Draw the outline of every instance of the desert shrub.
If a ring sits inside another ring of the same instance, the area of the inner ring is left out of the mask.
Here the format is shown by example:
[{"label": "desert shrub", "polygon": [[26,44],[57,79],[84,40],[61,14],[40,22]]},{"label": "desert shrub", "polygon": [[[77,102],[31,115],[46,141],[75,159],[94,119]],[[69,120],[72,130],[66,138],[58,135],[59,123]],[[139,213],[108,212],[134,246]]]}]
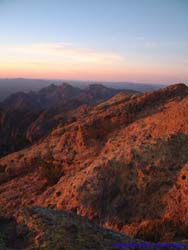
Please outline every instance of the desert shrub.
[{"label": "desert shrub", "polygon": [[0,173],[5,173],[6,165],[1,165],[0,163]]},{"label": "desert shrub", "polygon": [[111,209],[111,203],[120,192],[117,183],[117,179],[115,174],[114,176],[115,168],[111,167],[109,167],[101,170],[97,170],[94,177],[93,178],[89,178],[80,186],[78,190],[79,194],[79,198],[82,204],[87,207],[92,207],[94,211],[97,211],[104,220],[109,214]]},{"label": "desert shrub", "polygon": [[2,234],[0,232],[0,250],[6,249],[5,242],[4,242]]},{"label": "desert shrub", "polygon": [[[113,223],[126,223],[129,219],[132,212],[130,208],[130,204],[128,196],[131,187],[131,194],[137,192],[136,187],[130,180],[133,173],[132,174],[133,169],[128,169],[128,165],[122,163],[118,161],[112,160],[105,166],[97,168],[94,176],[88,178],[78,189],[80,202],[86,207],[91,208],[96,212],[99,217],[100,222],[103,222],[109,220]],[[122,174],[124,170],[125,170],[125,174]]]},{"label": "desert shrub", "polygon": [[188,134],[180,133],[179,133],[172,135],[170,138],[166,139],[158,139],[157,143],[155,144],[149,144],[145,146],[144,151],[142,155],[143,159],[147,160],[149,162],[155,162],[156,160],[160,161],[163,166],[167,164],[168,164],[169,168],[171,166],[176,166],[178,162],[178,164],[184,164],[188,161],[188,157],[187,153],[188,149]]},{"label": "desert shrub", "polygon": [[163,229],[160,221],[158,220],[153,220],[155,221],[151,221],[147,226],[145,226],[139,230],[135,236],[135,238],[141,239],[145,241],[153,242],[157,242],[160,241],[162,232],[162,228]]},{"label": "desert shrub", "polygon": [[59,181],[60,177],[62,177],[64,175],[63,171],[63,167],[60,165],[55,165],[51,162],[49,162],[42,160],[40,165],[41,169],[41,173],[43,177],[47,180],[47,184],[51,186],[55,184]]},{"label": "desert shrub", "polygon": [[177,240],[181,240],[188,239],[188,225],[182,225],[178,227],[175,233],[175,237]]},{"label": "desert shrub", "polygon": [[140,229],[135,236],[135,238],[141,239],[147,241],[154,242],[163,241],[165,242],[174,240],[178,241],[188,239],[188,225],[186,224],[176,223],[172,221],[163,221],[159,219],[160,220],[155,220],[151,221]]},{"label": "desert shrub", "polygon": [[47,158],[43,159],[42,158],[40,155],[36,158],[34,159],[34,163],[38,165],[40,168],[40,175],[44,178],[46,179],[48,185],[50,186],[55,185],[64,174],[63,167],[61,164],[53,163],[55,162],[54,159],[53,155],[50,153],[45,157]]},{"label": "desert shrub", "polygon": [[135,161],[140,162],[142,159],[141,153],[140,153],[139,149],[136,148],[132,148],[131,153],[132,153],[132,157],[134,160]]}]

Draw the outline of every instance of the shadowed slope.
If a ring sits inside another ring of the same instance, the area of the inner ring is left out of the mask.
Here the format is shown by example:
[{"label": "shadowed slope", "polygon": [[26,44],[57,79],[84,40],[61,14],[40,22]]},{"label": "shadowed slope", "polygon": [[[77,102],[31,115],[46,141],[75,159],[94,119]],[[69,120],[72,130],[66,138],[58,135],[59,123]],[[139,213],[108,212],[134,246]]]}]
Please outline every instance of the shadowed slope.
[{"label": "shadowed slope", "polygon": [[182,84],[171,86],[161,90],[137,96],[133,95],[127,96],[119,95],[104,103],[94,107],[89,113],[69,124],[53,130],[47,138],[32,147],[10,155],[1,159],[2,179],[3,183],[0,188],[1,204],[5,209],[4,213],[15,214],[19,208],[34,204],[61,209],[71,210],[103,225],[148,240],[156,241],[161,240],[165,241],[178,240],[186,238],[186,226],[188,206],[186,195],[187,191],[187,176],[186,172],[188,160],[187,154],[188,146],[188,88]]},{"label": "shadowed slope", "polygon": [[[6,98],[3,103],[0,104],[0,156],[2,156],[12,152],[17,151],[30,145],[47,135],[51,130],[60,124],[63,125],[71,122],[84,113],[86,113],[94,104],[99,103],[107,99],[120,92],[120,90],[108,88],[98,84],[99,85],[94,84],[84,89],[77,88],[65,83],[64,84],[57,86],[53,84],[36,92],[23,93],[25,92],[16,93]],[[128,91],[128,93],[136,93],[133,91]]]}]

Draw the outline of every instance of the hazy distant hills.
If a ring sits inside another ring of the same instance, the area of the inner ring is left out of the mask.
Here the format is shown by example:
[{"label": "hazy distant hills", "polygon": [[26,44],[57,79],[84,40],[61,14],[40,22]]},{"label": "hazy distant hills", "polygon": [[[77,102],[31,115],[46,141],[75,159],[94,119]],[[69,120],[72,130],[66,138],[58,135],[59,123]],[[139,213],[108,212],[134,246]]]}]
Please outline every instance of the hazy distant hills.
[{"label": "hazy distant hills", "polygon": [[[46,87],[51,84],[60,84],[63,82],[67,82],[67,81],[59,80],[50,80],[32,79],[17,78],[13,79],[0,79],[0,101],[2,100],[9,95],[14,93],[17,92],[22,92],[37,91],[41,89],[42,88]],[[158,89],[165,86],[166,85],[152,84],[132,83],[124,82],[120,83],[110,82],[99,82],[102,84],[107,87],[121,89],[131,89],[137,91],[144,92]],[[72,86],[84,88],[89,85],[96,82],[88,81],[68,81],[69,84],[73,85]]]},{"label": "hazy distant hills", "polygon": [[57,84],[59,85],[52,84],[37,91],[31,91],[27,93],[23,92],[17,92],[10,95],[3,100],[0,104],[1,107],[16,110],[20,109],[39,108],[45,108],[56,107],[62,105],[66,102],[70,100],[77,100],[82,101],[89,104],[96,104],[102,101],[106,100],[110,98],[114,95],[120,92],[133,93],[140,93],[137,91],[126,89],[118,89],[106,87],[101,84],[95,84],[87,85],[83,88],[73,86],[67,83]]},{"label": "hazy distant hills", "polygon": [[35,92],[31,91],[27,93],[23,92],[17,92],[7,97],[4,101],[0,103],[0,156],[20,149],[35,142],[46,135],[53,128],[59,124],[63,125],[69,123],[89,110],[92,106],[104,101],[121,92],[134,94],[138,93],[131,90],[120,90],[106,87],[99,84],[93,84],[81,89],[66,83],[56,85],[52,84]]},{"label": "hazy distant hills", "polygon": [[30,90],[36,91],[50,84],[50,81],[46,80],[28,79],[18,78],[14,78],[16,79],[0,79],[0,100],[2,100],[9,95],[14,93],[17,92],[27,92],[32,91]]}]

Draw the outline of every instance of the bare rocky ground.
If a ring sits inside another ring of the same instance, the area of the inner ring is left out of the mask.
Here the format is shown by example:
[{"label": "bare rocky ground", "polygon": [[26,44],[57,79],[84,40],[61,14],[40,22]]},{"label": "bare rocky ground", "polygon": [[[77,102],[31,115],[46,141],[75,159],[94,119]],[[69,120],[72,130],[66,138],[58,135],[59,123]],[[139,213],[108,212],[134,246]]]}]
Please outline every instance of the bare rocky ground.
[{"label": "bare rocky ground", "polygon": [[[156,249],[156,245],[154,243],[150,243],[137,240],[123,234],[110,230],[99,227],[97,224],[91,223],[88,219],[78,216],[71,212],[54,210],[47,208],[36,207],[32,208],[28,208],[21,212],[17,218],[17,220],[13,219],[1,219],[0,234],[0,250],[49,250],[53,249],[60,250],[103,250],[126,249],[145,249],[152,250]],[[166,245],[165,249],[188,249],[187,244],[182,242],[170,246],[170,244]],[[159,243],[157,249],[164,249],[164,245],[159,246]]]},{"label": "bare rocky ground", "polygon": [[[188,239],[188,204],[187,199],[188,187],[188,88],[183,84],[176,84],[160,90],[141,95],[133,94],[120,94],[92,108],[68,124],[60,124],[49,133],[46,137],[27,148],[6,156],[0,159],[0,204],[3,217],[13,217],[17,220],[23,208],[37,206],[45,207],[54,210],[71,211],[78,215],[85,216],[95,223],[145,241],[158,242],[179,242]],[[40,210],[48,212],[45,208]]]}]

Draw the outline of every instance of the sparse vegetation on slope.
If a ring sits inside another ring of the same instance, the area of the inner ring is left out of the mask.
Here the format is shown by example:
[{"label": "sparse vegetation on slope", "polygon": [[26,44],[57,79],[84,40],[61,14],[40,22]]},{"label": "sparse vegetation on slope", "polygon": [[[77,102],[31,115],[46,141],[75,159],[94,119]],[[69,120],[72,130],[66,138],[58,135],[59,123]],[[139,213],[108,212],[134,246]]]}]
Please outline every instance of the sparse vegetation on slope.
[{"label": "sparse vegetation on slope", "polygon": [[[121,95],[110,100],[95,107],[69,124],[65,124],[52,131],[47,137],[31,147],[3,158],[0,161],[1,166],[6,166],[5,171],[8,177],[0,186],[1,204],[9,214],[15,214],[17,210],[26,206],[40,205],[63,210],[71,210],[78,214],[86,216],[93,221],[105,226],[140,238],[165,241],[180,240],[185,239],[188,205],[187,165],[188,161],[187,155],[188,145],[188,94],[187,87],[181,84],[168,87],[158,91],[128,98]],[[25,190],[29,190],[31,195],[26,194]],[[154,234],[160,226],[160,232]],[[15,203],[15,195],[19,202]],[[31,189],[30,183],[34,184]],[[33,161],[37,157],[37,162]],[[16,183],[20,183],[19,188]]]}]

